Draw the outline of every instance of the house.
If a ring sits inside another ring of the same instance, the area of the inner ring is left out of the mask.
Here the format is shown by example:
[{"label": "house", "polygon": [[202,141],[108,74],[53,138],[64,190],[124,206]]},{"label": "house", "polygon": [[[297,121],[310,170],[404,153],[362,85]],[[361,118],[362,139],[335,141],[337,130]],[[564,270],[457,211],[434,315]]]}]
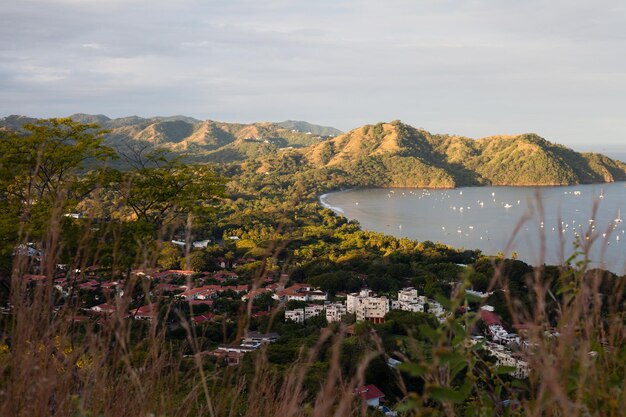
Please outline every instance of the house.
[{"label": "house", "polygon": [[288,310],[285,313],[285,320],[289,320],[293,321],[297,323],[302,323],[307,320],[315,316],[319,316],[322,311],[324,311],[324,306],[317,304],[312,304],[300,309]]},{"label": "house", "polygon": [[502,325],[502,323],[498,315],[494,313],[494,312],[484,308],[479,309],[479,315],[481,320],[488,326],[497,325]]},{"label": "house", "polygon": [[377,407],[380,405],[380,401],[385,395],[381,390],[374,385],[368,385],[355,389],[353,392],[354,395],[360,398],[367,403],[368,406]]},{"label": "house", "polygon": [[90,308],[89,310],[95,313],[102,314],[112,314],[116,312],[117,310],[117,306],[113,304],[107,303],[102,303],[104,304],[97,305]]},{"label": "house", "polygon": [[285,313],[285,321],[291,321],[297,323],[304,323],[305,319],[304,318],[304,309],[296,309],[292,310],[286,310]]},{"label": "house", "polygon": [[488,292],[490,293],[477,291],[473,290],[467,289],[466,288],[465,293],[468,295],[475,297],[484,299],[489,297],[494,292]]},{"label": "house", "polygon": [[33,282],[42,282],[46,280],[47,279],[46,275],[38,275],[30,274],[26,274],[23,276],[23,280],[28,283]]},{"label": "house", "polygon": [[131,316],[136,319],[141,320],[147,320],[149,321],[157,319],[158,315],[158,307],[156,303],[152,303],[138,308],[132,311],[131,312]]},{"label": "house", "polygon": [[194,241],[192,244],[194,249],[195,248],[207,248],[208,245],[211,241],[209,239],[205,239],[204,240]]},{"label": "house", "polygon": [[306,284],[300,283],[296,283],[291,286],[282,290],[277,291],[273,296],[273,298],[281,302],[292,301],[325,301],[327,298],[327,293],[315,288],[313,288]]},{"label": "house", "polygon": [[176,298],[188,301],[191,300],[207,300],[213,298],[217,295],[217,288],[221,288],[219,286],[209,285],[196,288],[193,288],[176,295]]},{"label": "house", "polygon": [[305,320],[320,315],[321,312],[325,310],[323,305],[315,304],[311,304],[304,307],[305,314]]},{"label": "house", "polygon": [[228,271],[218,271],[220,272],[216,272],[213,276],[214,279],[218,280],[222,280],[237,279],[238,275],[234,272]]},{"label": "house", "polygon": [[398,293],[398,302],[402,303],[413,304],[417,304],[418,302],[418,294],[417,289],[416,289],[412,287],[402,288]]},{"label": "house", "polygon": [[81,283],[77,285],[78,289],[86,291],[95,291],[100,284],[95,280],[91,279],[91,280]]},{"label": "house", "polygon": [[424,301],[424,305],[428,304],[428,307],[427,312],[435,316],[441,321],[443,320],[446,313],[446,311],[442,305],[438,302],[434,300],[430,299],[426,299],[428,300]]},{"label": "house", "polygon": [[240,345],[222,345],[218,346],[217,350],[219,351],[226,352],[235,352],[244,354],[250,352],[255,351],[260,345],[261,344],[256,345],[252,344],[243,344],[243,343]]},{"label": "house", "polygon": [[527,361],[500,345],[493,343],[487,343],[484,348],[489,351],[490,354],[496,358],[496,366],[503,366],[515,368],[510,374],[512,376],[518,379],[522,379],[527,378],[530,372],[529,366]]},{"label": "house", "polygon": [[248,292],[248,293],[242,296],[240,300],[245,301],[253,300],[261,295],[266,293],[271,292],[271,290],[267,288],[258,288]]},{"label": "house", "polygon": [[328,323],[337,322],[341,321],[343,315],[347,314],[347,309],[345,304],[339,303],[333,303],[325,306],[326,314],[326,319]]},{"label": "house", "polygon": [[349,294],[347,297],[346,304],[347,312],[356,314],[356,321],[363,321],[367,320],[376,323],[384,323],[384,317],[389,311],[389,300],[385,297],[375,297],[370,290],[365,289],[358,293]]},{"label": "house", "polygon": [[419,296],[417,290],[412,287],[402,288],[398,293],[398,300],[393,300],[391,304],[392,304],[392,309],[397,309],[405,311],[416,312],[424,312],[427,301],[430,307],[431,302],[428,302],[426,298],[423,296]]},{"label": "house", "polygon": [[271,343],[277,340],[279,336],[278,333],[273,332],[265,334],[260,333],[255,331],[249,331],[246,335],[242,340],[242,344],[247,343],[245,344],[255,343],[266,344]]},{"label": "house", "polygon": [[208,353],[208,355],[218,358],[223,358],[228,366],[234,366],[239,365],[246,352],[232,351],[220,350],[219,348],[215,350]]}]

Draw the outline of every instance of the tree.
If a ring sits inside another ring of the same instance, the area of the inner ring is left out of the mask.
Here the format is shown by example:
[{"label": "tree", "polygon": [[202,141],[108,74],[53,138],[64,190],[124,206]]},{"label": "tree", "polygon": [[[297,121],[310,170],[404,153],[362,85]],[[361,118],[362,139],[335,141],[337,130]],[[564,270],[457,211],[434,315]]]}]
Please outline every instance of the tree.
[{"label": "tree", "polygon": [[158,264],[161,268],[166,269],[175,269],[179,267],[180,263],[181,255],[181,251],[176,245],[166,242],[161,249],[159,253],[158,260]]},{"label": "tree", "polygon": [[177,219],[184,219],[187,215],[202,216],[210,215],[215,209],[216,205],[224,191],[224,180],[215,174],[209,166],[203,165],[183,165],[176,161],[169,161],[162,166],[138,169],[125,173],[120,184],[119,193],[123,202],[131,211],[135,219],[159,226],[169,223]]},{"label": "tree", "polygon": [[116,157],[115,151],[103,144],[105,131],[100,129],[94,124],[82,124],[67,118],[41,120],[24,126],[21,131],[8,131],[0,132],[0,206],[2,206],[3,226],[0,234],[5,236],[5,244],[13,245],[17,239],[18,223],[24,227],[23,231],[33,238],[41,235],[52,219],[67,212],[72,206],[97,185],[97,175],[84,175],[88,168],[97,169],[102,162]]},{"label": "tree", "polygon": [[214,267],[214,263],[212,259],[207,252],[200,250],[194,250],[186,257],[181,259],[180,263],[183,270],[188,268],[196,272],[201,272],[210,269]]}]

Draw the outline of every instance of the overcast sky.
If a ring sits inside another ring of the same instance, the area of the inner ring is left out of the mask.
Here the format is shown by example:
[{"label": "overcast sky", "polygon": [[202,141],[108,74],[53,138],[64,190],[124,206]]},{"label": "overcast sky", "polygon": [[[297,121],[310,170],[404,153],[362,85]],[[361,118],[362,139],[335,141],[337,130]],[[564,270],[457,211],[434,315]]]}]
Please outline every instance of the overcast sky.
[{"label": "overcast sky", "polygon": [[431,0],[282,0],[0,0],[0,116],[19,114],[42,117],[63,116],[78,112],[106,114],[110,117],[184,114],[202,119],[248,122],[299,119],[347,130],[368,123],[398,119],[430,131],[479,137],[495,134],[535,132],[550,140],[583,149],[600,144],[626,149],[626,3],[622,0],[485,0],[465,1]]}]

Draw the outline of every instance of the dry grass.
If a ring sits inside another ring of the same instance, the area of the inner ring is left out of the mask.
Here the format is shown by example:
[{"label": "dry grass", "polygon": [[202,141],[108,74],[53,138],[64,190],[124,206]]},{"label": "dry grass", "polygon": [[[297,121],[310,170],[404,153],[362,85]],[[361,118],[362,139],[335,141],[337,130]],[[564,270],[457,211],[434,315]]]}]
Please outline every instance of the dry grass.
[{"label": "dry grass", "polygon": [[[73,318],[82,315],[78,303],[66,303],[59,311],[55,310],[58,300],[52,288],[52,277],[60,240],[58,223],[53,222],[45,240],[48,255],[40,266],[48,281],[29,290],[21,277],[30,267],[28,258],[16,256],[11,285],[12,314],[2,316],[2,347],[0,351],[0,416],[11,416],[264,416],[366,416],[373,412],[353,397],[352,391],[365,382],[365,372],[371,360],[385,352],[375,334],[368,335],[370,351],[360,358],[353,375],[342,374],[341,349],[345,336],[343,328],[324,329],[314,347],[303,349],[298,360],[280,373],[269,363],[264,349],[255,355],[254,362],[235,368],[217,370],[208,366],[198,344],[194,326],[184,323],[188,347],[194,352],[191,359],[183,357],[184,349],[168,340],[165,327],[156,323],[141,326],[121,313],[129,310],[133,288],[143,283],[129,278],[124,296],[117,298],[118,312],[102,323],[78,322]],[[422,392],[408,392],[401,375],[396,373],[400,390],[404,393],[403,412],[407,415],[447,415],[602,416],[623,416],[626,409],[626,361],[624,315],[624,281],[618,278],[609,284],[600,271],[585,271],[588,249],[585,245],[578,268],[562,270],[558,278],[560,294],[553,294],[554,282],[547,280],[543,268],[536,268],[528,282],[533,306],[521,305],[507,293],[508,278],[501,264],[495,264],[491,288],[503,288],[513,323],[527,325],[530,348],[527,357],[532,371],[526,388],[519,388],[509,379],[493,374],[493,368],[480,353],[467,344],[471,333],[458,328],[459,323],[469,330],[478,320],[471,313],[443,324],[432,338],[433,351],[425,352],[418,343],[408,343],[410,353],[404,359],[425,383]],[[460,405],[442,395],[443,389],[460,390],[454,383],[457,376],[451,355],[460,355],[465,364],[462,372],[471,383],[468,399],[472,406]],[[330,364],[315,393],[308,391],[305,382],[307,373],[324,350]],[[247,327],[251,310],[249,305],[239,324],[241,333]],[[462,291],[457,291],[451,303],[454,309],[463,305]],[[504,397],[520,403],[518,407],[501,407],[498,403]],[[148,247],[142,257],[146,263],[154,262],[155,256]],[[83,267],[81,260],[87,257],[77,253],[75,267]],[[559,337],[548,337],[546,331],[558,332]],[[268,254],[277,253],[282,247],[275,247]],[[540,199],[536,209],[541,213]]]}]

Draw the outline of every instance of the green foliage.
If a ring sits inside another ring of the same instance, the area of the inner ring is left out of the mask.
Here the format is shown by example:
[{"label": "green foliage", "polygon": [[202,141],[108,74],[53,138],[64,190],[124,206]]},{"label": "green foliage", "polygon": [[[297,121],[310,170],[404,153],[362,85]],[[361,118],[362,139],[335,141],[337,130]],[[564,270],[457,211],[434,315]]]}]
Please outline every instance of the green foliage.
[{"label": "green foliage", "polygon": [[[0,131],[0,201],[4,207],[3,217],[7,223],[26,225],[26,233],[39,237],[51,220],[73,208],[86,191],[98,185],[89,180],[95,177],[81,177],[88,165],[97,168],[99,163],[115,157],[113,150],[103,145],[104,131],[98,129],[96,125],[84,125],[68,119],[47,119],[24,125],[21,132],[7,131]],[[15,228],[7,224],[2,232],[15,236]]]},{"label": "green foliage", "polygon": [[207,166],[200,166],[182,165],[170,162],[163,166],[152,168],[145,168],[123,174],[118,191],[124,204],[130,207],[137,220],[155,224],[161,224],[171,222],[182,215],[207,216],[214,212],[218,198],[223,192],[223,181]]}]

